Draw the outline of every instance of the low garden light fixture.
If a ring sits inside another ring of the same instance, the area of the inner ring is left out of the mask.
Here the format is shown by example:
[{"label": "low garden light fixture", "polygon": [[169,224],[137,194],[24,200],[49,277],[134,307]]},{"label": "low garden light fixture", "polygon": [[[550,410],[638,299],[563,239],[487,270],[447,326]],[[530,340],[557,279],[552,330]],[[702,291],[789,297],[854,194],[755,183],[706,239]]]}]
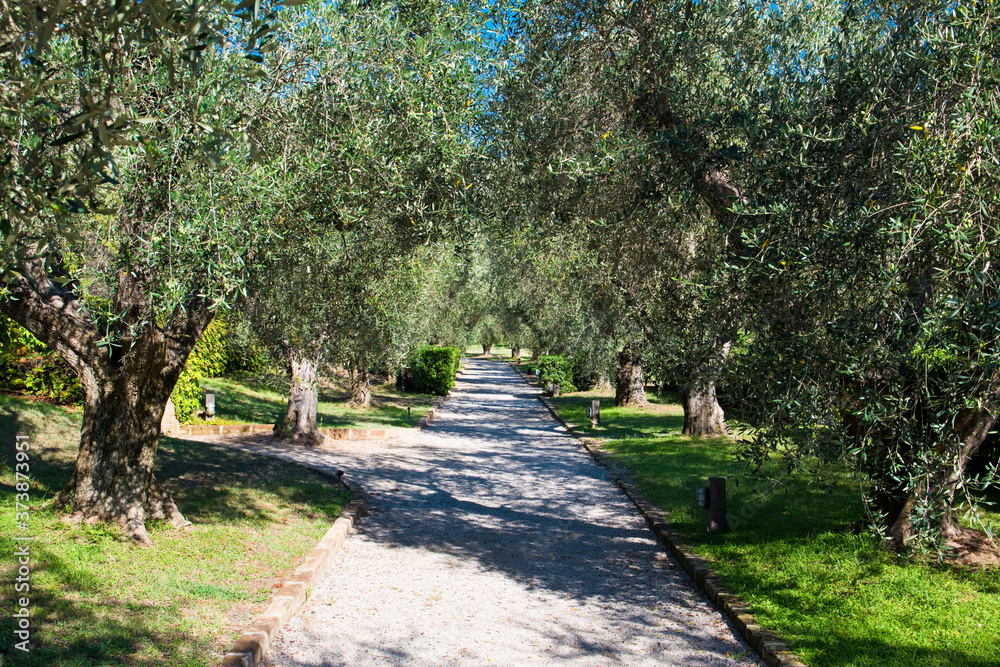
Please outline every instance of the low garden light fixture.
[{"label": "low garden light fixture", "polygon": [[713,533],[723,532],[727,531],[726,508],[726,477],[709,477],[707,486],[701,486],[696,491],[696,501],[698,506],[708,510],[708,520],[707,524],[708,532]]}]

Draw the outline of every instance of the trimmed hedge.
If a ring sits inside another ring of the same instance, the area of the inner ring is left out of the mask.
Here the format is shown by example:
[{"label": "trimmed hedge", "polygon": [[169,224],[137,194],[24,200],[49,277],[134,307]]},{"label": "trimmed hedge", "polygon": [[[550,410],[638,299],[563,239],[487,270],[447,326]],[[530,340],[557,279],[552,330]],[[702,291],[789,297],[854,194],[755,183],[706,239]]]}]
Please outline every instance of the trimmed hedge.
[{"label": "trimmed hedge", "polygon": [[417,353],[417,360],[412,370],[417,392],[429,393],[444,396],[454,387],[456,375],[459,369],[461,350],[456,347],[439,347],[427,345],[420,348]]},{"label": "trimmed hedge", "polygon": [[225,318],[216,316],[195,345],[175,386],[171,396],[174,403],[178,420],[184,422],[192,420],[196,415],[202,404],[202,391],[200,385],[202,379],[221,376],[227,368],[229,347],[226,340],[227,328]]},{"label": "trimmed hedge", "polygon": [[565,357],[561,355],[545,355],[540,357],[537,363],[537,367],[541,369],[540,379],[543,385],[554,384],[560,384],[560,393],[576,392],[576,387],[573,382],[573,363]]}]

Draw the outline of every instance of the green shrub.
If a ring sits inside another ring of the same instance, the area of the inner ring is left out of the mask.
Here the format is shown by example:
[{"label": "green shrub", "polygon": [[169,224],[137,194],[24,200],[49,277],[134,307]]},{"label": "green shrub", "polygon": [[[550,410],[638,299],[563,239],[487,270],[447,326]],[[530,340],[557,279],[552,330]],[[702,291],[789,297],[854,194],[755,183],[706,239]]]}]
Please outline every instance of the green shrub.
[{"label": "green shrub", "polygon": [[455,376],[458,371],[462,351],[456,347],[439,347],[427,345],[420,348],[417,353],[417,358],[413,368],[413,374],[417,391],[445,396],[455,385]]},{"label": "green shrub", "polygon": [[273,359],[268,349],[255,334],[247,321],[235,319],[226,321],[227,330],[225,340],[227,346],[225,374],[240,372],[258,373],[263,371],[269,366],[273,364]]},{"label": "green shrub", "polygon": [[83,390],[75,371],[56,353],[13,320],[0,316],[0,389],[8,390],[46,398],[61,404],[80,404],[84,398]]},{"label": "green shrub", "polygon": [[202,379],[221,376],[227,368],[229,346],[227,342],[227,326],[224,318],[216,315],[194,347],[177,382],[171,395],[178,420],[182,422],[191,421],[196,415],[201,406],[202,394],[200,383]]},{"label": "green shrub", "polygon": [[542,372],[540,378],[544,387],[550,384],[559,384],[561,393],[566,393],[576,391],[576,387],[573,382],[573,366],[572,362],[561,355],[545,355],[540,357],[537,363]]}]

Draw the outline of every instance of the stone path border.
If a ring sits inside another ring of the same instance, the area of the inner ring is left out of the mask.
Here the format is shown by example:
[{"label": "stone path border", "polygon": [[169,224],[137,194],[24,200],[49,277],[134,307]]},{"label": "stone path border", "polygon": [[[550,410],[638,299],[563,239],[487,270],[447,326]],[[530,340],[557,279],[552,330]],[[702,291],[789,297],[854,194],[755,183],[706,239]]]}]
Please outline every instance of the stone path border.
[{"label": "stone path border", "polygon": [[[302,565],[295,569],[273,596],[271,603],[263,613],[258,616],[232,647],[221,662],[220,667],[257,667],[280,630],[298,610],[304,602],[308,593],[320,580],[329,569],[334,558],[353,528],[363,514],[367,505],[365,493],[360,485],[341,476],[338,480],[351,490],[353,498],[325,535],[307,557]],[[322,470],[312,469],[328,477],[333,477]]]},{"label": "stone path border", "polygon": [[[758,652],[769,667],[807,667],[774,632],[756,623],[748,605],[733,593],[725,584],[721,577],[711,569],[709,561],[697,555],[669,526],[666,515],[631,484],[620,476],[598,440],[585,436],[576,425],[563,419],[551,401],[539,393],[538,399],[596,461],[609,472],[614,482],[629,498],[646,519],[652,530],[663,545],[667,547],[700,589],[732,620],[733,624],[751,647]],[[529,375],[518,373],[530,386]]]},{"label": "stone path border", "polygon": [[424,430],[429,422],[433,419],[437,411],[447,398],[447,396],[443,396],[438,399],[435,402],[432,406],[421,418],[416,427],[417,430]]}]

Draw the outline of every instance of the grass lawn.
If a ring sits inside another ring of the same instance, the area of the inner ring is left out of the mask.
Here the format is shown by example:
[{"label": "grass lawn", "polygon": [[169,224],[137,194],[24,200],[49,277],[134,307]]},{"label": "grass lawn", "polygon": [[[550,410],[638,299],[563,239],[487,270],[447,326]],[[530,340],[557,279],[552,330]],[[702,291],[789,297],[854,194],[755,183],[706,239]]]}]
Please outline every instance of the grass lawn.
[{"label": "grass lawn", "polygon": [[[491,358],[497,360],[510,361],[513,350],[509,347],[501,347],[495,346],[491,348]],[[482,345],[474,345],[466,348],[464,352],[465,356],[480,356],[484,353]],[[521,359],[530,359],[531,355],[531,350],[522,347],[519,353]]]},{"label": "grass lawn", "polygon": [[[349,501],[327,478],[293,464],[195,442],[162,438],[157,457],[157,477],[171,490],[183,514],[195,525],[185,533],[157,524],[148,525],[154,546],[142,550],[113,526],[68,526],[44,503],[62,488],[71,472],[79,442],[80,410],[0,395],[0,550],[7,556],[0,560],[0,607],[0,664],[49,666],[118,665],[213,665],[269,601],[272,587],[300,563]],[[28,533],[38,537],[30,546],[31,653],[13,650],[14,536],[24,534],[15,526],[14,447],[16,433],[30,434],[31,518]]]},{"label": "grass lawn", "polygon": [[[346,402],[350,397],[350,392],[335,386],[327,387],[320,391],[317,418],[319,427],[354,428],[403,428],[414,426],[439,397],[430,395],[402,392],[390,385],[373,387],[373,406],[366,409],[347,408]],[[268,382],[251,374],[239,374],[231,377],[202,380],[202,389],[216,395],[216,423],[248,423],[273,424],[287,409],[287,379],[282,386],[272,381]],[[406,408],[410,408],[409,422]]]},{"label": "grass lawn", "polygon": [[[1000,665],[1000,568],[964,570],[902,560],[881,549],[875,538],[837,532],[841,527],[862,517],[862,507],[857,490],[843,472],[827,469],[819,480],[803,474],[782,475],[775,465],[756,478],[733,460],[734,446],[730,440],[703,440],[680,435],[684,416],[680,406],[650,394],[651,409],[615,408],[611,393],[581,392],[553,399],[562,416],[596,437],[609,438],[604,446],[649,499],[669,513],[671,523],[702,556],[709,558],[734,591],[752,606],[758,622],[775,630],[809,665],[902,667],[939,665],[984,667]],[[705,511],[694,504],[695,490],[711,476],[727,476],[730,533],[707,535]],[[602,426],[592,430],[584,413],[592,398],[602,398]],[[1000,530],[1000,513],[986,513],[987,523]]]}]

